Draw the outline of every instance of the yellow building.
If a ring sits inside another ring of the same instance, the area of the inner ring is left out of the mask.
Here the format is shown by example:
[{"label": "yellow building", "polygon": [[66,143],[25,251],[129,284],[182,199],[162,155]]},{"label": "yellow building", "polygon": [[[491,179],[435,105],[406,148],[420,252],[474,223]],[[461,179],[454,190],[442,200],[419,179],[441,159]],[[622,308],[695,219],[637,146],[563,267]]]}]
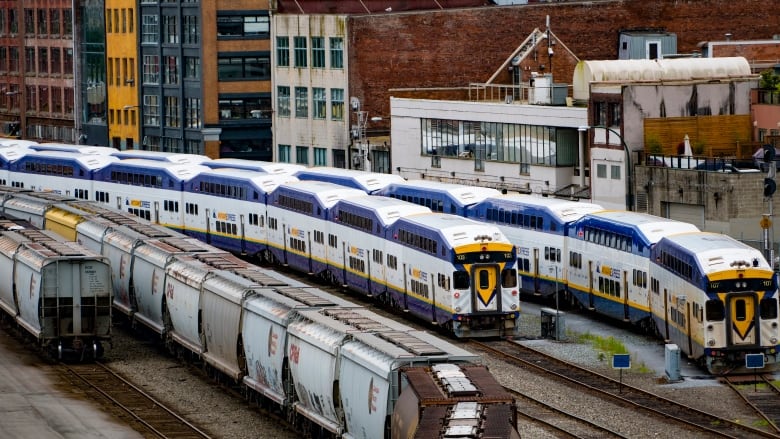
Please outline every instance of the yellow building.
[{"label": "yellow building", "polygon": [[109,146],[122,150],[129,149],[141,149],[139,142],[139,115],[138,86],[136,77],[138,48],[137,43],[138,22],[136,4],[135,0],[106,0],[105,4],[106,48],[106,84],[108,99],[108,126]]}]

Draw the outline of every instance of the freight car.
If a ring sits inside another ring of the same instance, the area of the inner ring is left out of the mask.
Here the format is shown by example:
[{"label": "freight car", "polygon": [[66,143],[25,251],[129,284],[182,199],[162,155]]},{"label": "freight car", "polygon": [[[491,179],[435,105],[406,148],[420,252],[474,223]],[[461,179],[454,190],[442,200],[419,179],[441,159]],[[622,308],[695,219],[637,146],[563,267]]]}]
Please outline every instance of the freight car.
[{"label": "freight car", "polygon": [[0,278],[4,279],[0,284],[0,306],[7,320],[12,322],[36,340],[38,346],[54,359],[81,360],[100,358],[104,353],[104,343],[110,342],[111,330],[111,290],[112,286],[109,262],[105,258],[78,245],[36,228],[30,223],[18,220],[5,219],[0,221]]},{"label": "freight car", "polygon": [[[79,217],[77,207],[87,208],[89,203],[61,200],[55,203],[50,196],[30,212],[43,212],[42,222],[55,218],[58,229],[68,220],[75,231],[67,232],[102,250],[123,266],[115,275],[126,280],[135,300],[115,304],[121,313],[159,330],[162,337],[174,351],[199,359],[211,374],[241,387],[249,399],[280,411],[299,430],[310,436],[364,439],[415,437],[495,437],[518,438],[515,401],[479,362],[479,357],[435,336],[380,316],[370,310],[279,274],[250,264],[230,254],[195,241],[189,251],[167,244],[194,240],[142,221],[137,225],[111,223],[107,215],[83,211]],[[35,194],[24,203],[10,203],[11,198],[27,198],[23,193],[7,193],[4,205],[35,206]],[[153,252],[158,255],[143,262],[148,268],[136,271],[140,259]],[[431,423],[436,415],[442,415],[435,426]],[[421,377],[430,377],[423,387]]]}]

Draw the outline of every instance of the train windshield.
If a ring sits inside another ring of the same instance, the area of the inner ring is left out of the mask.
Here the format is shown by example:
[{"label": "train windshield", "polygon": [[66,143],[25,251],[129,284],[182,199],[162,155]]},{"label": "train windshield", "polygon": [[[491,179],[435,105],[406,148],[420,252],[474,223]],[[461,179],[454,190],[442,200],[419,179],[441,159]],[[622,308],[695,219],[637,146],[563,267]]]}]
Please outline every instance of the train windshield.
[{"label": "train windshield", "polygon": [[722,301],[716,299],[712,300],[708,300],[706,303],[706,319],[709,321],[720,321],[724,320],[725,316],[725,309]]}]

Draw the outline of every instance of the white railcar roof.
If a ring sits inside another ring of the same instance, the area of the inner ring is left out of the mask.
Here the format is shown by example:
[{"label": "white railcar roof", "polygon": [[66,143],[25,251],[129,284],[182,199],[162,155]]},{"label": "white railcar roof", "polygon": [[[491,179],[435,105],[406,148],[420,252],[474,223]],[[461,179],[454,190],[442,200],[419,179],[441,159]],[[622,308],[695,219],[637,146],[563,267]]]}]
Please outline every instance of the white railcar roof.
[{"label": "white railcar roof", "polygon": [[72,144],[52,143],[36,143],[28,145],[29,148],[39,151],[49,151],[72,152],[91,155],[110,155],[118,150],[114,149],[116,148],[101,146],[77,145]]},{"label": "white railcar roof", "polygon": [[400,218],[412,215],[420,214],[431,213],[430,209],[426,207],[398,199],[381,196],[367,196],[350,198],[343,201],[344,203],[362,207],[369,209],[375,212],[385,226],[393,223]]},{"label": "white railcar roof", "polygon": [[508,194],[495,197],[491,197],[485,200],[490,200],[516,202],[524,205],[533,206],[547,211],[562,222],[567,222],[575,220],[589,213],[603,211],[604,209],[601,205],[593,203],[574,201],[533,195],[519,194]]},{"label": "white railcar roof", "polygon": [[198,175],[206,176],[213,175],[211,176],[229,177],[244,180],[260,188],[266,192],[271,192],[279,186],[286,183],[295,182],[299,181],[298,178],[290,174],[271,174],[243,169],[233,168],[211,168]]},{"label": "white railcar roof", "polygon": [[146,159],[135,159],[119,160],[118,158],[114,157],[120,165],[128,165],[131,167],[145,169],[158,169],[163,170],[170,175],[177,178],[182,181],[191,179],[199,173],[211,170],[209,168],[199,164],[182,164]]},{"label": "white railcar roof", "polygon": [[439,213],[416,215],[404,218],[404,220],[432,229],[440,231],[443,236],[451,247],[477,242],[479,237],[488,237],[495,242],[499,241],[508,243],[508,240],[498,227],[491,224],[475,221],[470,219],[452,215]]},{"label": "white railcar roof", "polygon": [[339,178],[351,180],[353,185],[368,192],[373,192],[381,189],[392,183],[405,182],[404,178],[396,174],[392,174],[378,173],[366,171],[331,167],[316,167],[312,168],[306,168],[299,171],[296,175],[304,174],[304,180],[306,175],[315,176]]},{"label": "white railcar roof", "polygon": [[732,269],[740,265],[744,268],[753,267],[753,260],[757,261],[758,265],[754,268],[770,269],[771,267],[760,251],[727,235],[715,233],[703,232],[699,233],[689,233],[670,236],[665,239],[688,251],[695,256],[705,273],[709,273],[723,270]]},{"label": "white railcar roof", "polygon": [[500,195],[502,193],[496,189],[478,186],[470,186],[458,184],[426,180],[409,180],[404,182],[394,183],[395,186],[415,188],[418,187],[447,193],[450,197],[456,200],[462,205],[468,205],[480,202],[486,198]]},{"label": "white railcar roof", "polygon": [[116,151],[110,154],[125,159],[130,159],[134,158],[143,159],[161,160],[173,163],[178,163],[182,164],[186,163],[195,164],[211,161],[211,158],[204,155],[166,152],[160,151],[134,150],[128,150]]},{"label": "white railcar roof", "polygon": [[221,158],[202,163],[206,166],[213,168],[230,168],[243,169],[264,172],[271,174],[294,174],[298,171],[305,168],[305,166],[296,164],[275,162],[259,161],[243,159],[229,158]]},{"label": "white railcar roof", "polygon": [[604,211],[594,213],[591,215],[611,220],[611,221],[635,228],[652,243],[658,242],[663,237],[679,233],[694,232],[700,231],[695,225],[684,222],[643,213],[628,211]]},{"label": "white railcar roof", "polygon": [[6,161],[10,162],[18,159],[25,156],[27,154],[35,151],[24,147],[11,146],[7,146],[9,147],[0,148],[0,156]]},{"label": "white railcar roof", "polygon": [[120,160],[116,157],[107,155],[85,154],[79,152],[63,151],[58,150],[52,151],[30,151],[24,154],[23,157],[36,157],[69,158],[73,159],[87,169],[100,169],[112,163]]},{"label": "white railcar roof", "polygon": [[326,182],[312,181],[298,181],[296,182],[287,183],[283,186],[287,186],[301,192],[307,193],[318,199],[320,204],[328,208],[332,207],[337,202],[343,199],[354,197],[361,197],[366,195],[364,191],[357,189],[348,188],[343,186]]}]

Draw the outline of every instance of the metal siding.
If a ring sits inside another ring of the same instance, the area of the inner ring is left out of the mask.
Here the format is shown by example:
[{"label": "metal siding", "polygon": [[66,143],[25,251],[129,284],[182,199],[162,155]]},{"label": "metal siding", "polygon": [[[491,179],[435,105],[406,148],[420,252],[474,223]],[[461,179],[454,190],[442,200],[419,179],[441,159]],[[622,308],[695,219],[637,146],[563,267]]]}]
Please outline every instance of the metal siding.
[{"label": "metal siding", "polygon": [[203,348],[200,336],[198,317],[201,297],[201,285],[208,273],[190,265],[185,262],[177,261],[167,267],[166,271],[165,292],[167,307],[173,325],[172,336],[180,342],[192,345],[187,348],[201,353]]},{"label": "metal siding", "polygon": [[[390,383],[390,375],[392,367],[392,359],[373,350],[357,342],[349,342],[342,347],[342,356],[339,373],[339,382],[340,394],[346,420],[346,428],[352,438],[360,438],[365,439],[380,438],[384,436],[385,418],[389,415]],[[375,370],[370,370],[359,363],[351,360],[352,356],[361,357],[380,367]]]},{"label": "metal siding", "polygon": [[240,366],[238,362],[237,350],[241,321],[241,309],[243,290],[237,285],[214,278],[206,280],[203,288],[202,307],[203,331],[205,335],[206,352],[204,355],[210,363],[235,379],[240,378]]},{"label": "metal siding", "polygon": [[[249,335],[244,338],[244,347],[247,364],[247,381],[257,383],[249,386],[278,401],[282,401],[287,398],[283,384],[283,364],[285,356],[287,333],[285,326],[278,322],[285,321],[290,310],[273,302],[257,298],[251,298],[251,307],[246,307],[242,327],[242,333]],[[277,318],[272,319],[265,315],[266,313]],[[261,314],[260,309],[266,310]]]},{"label": "metal siding", "polygon": [[677,220],[692,224],[702,230],[705,228],[704,205],[693,205],[669,202],[667,205],[667,214],[668,218]]}]

